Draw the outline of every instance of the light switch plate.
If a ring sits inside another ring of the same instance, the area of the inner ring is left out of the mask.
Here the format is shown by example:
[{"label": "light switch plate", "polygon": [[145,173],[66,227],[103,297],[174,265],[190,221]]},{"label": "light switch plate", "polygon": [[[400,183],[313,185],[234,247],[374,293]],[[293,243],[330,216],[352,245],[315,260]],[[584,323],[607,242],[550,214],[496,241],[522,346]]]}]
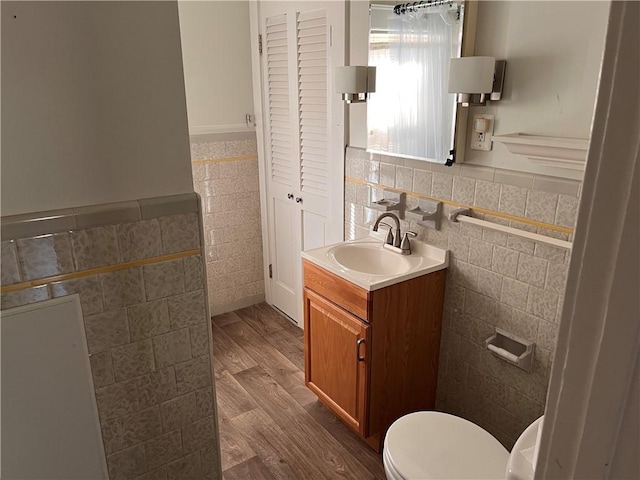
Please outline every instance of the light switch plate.
[{"label": "light switch plate", "polygon": [[[492,139],[494,124],[494,115],[484,114],[473,115],[472,130],[470,144],[470,149],[475,150],[490,151],[492,148]],[[477,127],[482,123],[485,125],[480,128]],[[485,122],[481,121],[485,119]],[[480,131],[484,129],[484,132]]]}]

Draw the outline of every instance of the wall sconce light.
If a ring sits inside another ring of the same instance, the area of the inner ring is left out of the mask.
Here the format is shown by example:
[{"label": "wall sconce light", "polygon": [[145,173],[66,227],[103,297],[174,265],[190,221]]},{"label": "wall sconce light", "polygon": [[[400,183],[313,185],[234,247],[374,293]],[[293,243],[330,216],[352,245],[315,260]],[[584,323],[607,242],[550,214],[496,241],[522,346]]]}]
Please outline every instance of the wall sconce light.
[{"label": "wall sconce light", "polygon": [[366,102],[368,94],[375,91],[376,67],[360,66],[344,66],[335,68],[335,84],[336,92],[341,94],[344,101],[348,104]]},{"label": "wall sconce light", "polygon": [[457,94],[457,102],[466,107],[480,105],[486,105],[487,100],[496,101],[500,100],[502,94],[506,64],[505,60],[496,61],[494,57],[474,56],[470,57],[450,58],[448,93]]}]

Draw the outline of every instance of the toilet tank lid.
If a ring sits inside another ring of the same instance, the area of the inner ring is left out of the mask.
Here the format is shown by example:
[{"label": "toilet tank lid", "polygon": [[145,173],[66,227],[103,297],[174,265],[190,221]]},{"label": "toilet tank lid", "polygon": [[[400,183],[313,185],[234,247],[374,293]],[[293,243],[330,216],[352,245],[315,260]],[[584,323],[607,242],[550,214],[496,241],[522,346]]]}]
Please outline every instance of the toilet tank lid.
[{"label": "toilet tank lid", "polygon": [[459,417],[439,412],[428,411],[409,414],[396,421],[389,429],[385,438],[384,446],[387,459],[398,473],[407,479],[505,479],[508,451],[493,436],[475,424]]}]

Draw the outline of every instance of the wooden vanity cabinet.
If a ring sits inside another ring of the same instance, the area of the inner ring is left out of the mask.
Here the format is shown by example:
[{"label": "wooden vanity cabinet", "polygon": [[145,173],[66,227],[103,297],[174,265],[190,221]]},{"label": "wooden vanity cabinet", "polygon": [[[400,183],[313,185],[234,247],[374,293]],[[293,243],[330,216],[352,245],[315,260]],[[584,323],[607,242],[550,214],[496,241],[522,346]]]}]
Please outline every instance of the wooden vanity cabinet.
[{"label": "wooden vanity cabinet", "polygon": [[434,408],[438,368],[438,362],[446,270],[441,270],[377,290],[370,292],[335,275],[304,259],[305,383],[318,397],[320,401],[379,452],[387,429],[398,418],[408,413]]}]

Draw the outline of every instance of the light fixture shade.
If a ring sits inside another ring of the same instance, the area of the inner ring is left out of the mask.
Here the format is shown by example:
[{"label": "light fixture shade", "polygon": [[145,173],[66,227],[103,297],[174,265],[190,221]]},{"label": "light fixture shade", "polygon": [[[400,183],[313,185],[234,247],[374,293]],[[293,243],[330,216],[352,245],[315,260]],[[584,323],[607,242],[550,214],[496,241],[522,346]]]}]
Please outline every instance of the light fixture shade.
[{"label": "light fixture shade", "polygon": [[344,66],[335,68],[335,83],[336,93],[345,94],[361,94],[375,92],[375,67],[361,66]]},{"label": "light fixture shade", "polygon": [[493,86],[496,61],[494,57],[486,57],[476,56],[472,57],[451,58],[450,62],[448,92],[462,94],[487,94],[492,92]]}]

